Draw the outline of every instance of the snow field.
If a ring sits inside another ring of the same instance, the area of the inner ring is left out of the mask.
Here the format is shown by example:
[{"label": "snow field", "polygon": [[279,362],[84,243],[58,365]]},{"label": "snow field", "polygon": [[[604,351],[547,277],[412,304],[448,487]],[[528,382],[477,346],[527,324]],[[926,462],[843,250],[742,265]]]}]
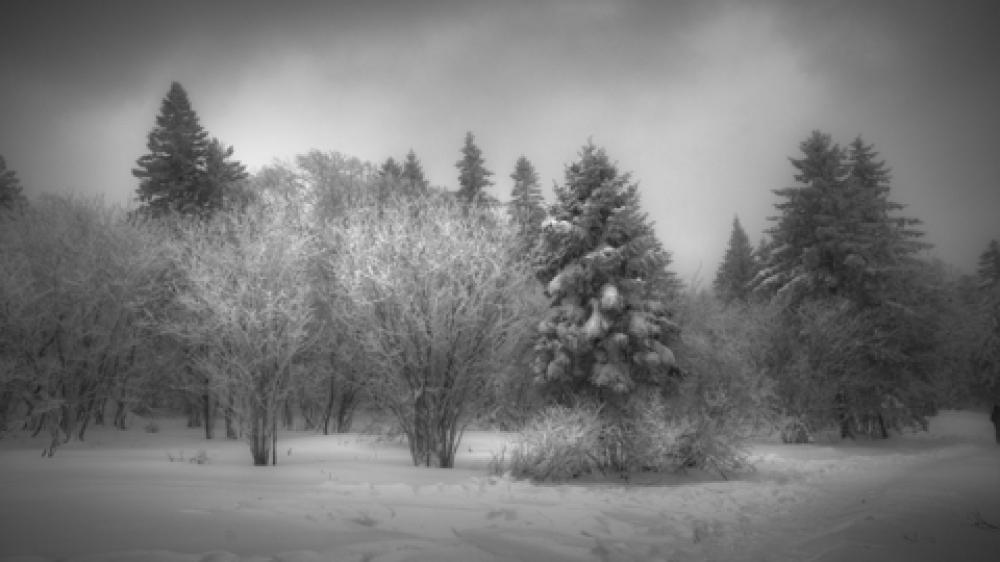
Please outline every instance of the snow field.
[{"label": "snow field", "polygon": [[[252,467],[245,443],[202,439],[198,429],[185,429],[180,421],[161,422],[161,433],[96,429],[84,443],[69,444],[50,459],[40,458],[41,443],[15,435],[0,443],[0,561],[88,562],[102,560],[146,562],[476,560],[863,560],[864,553],[891,554],[884,542],[925,554],[950,545],[940,528],[965,533],[968,561],[1000,539],[1000,532],[975,526],[964,512],[977,508],[984,522],[1000,523],[1000,517],[979,488],[989,484],[989,461],[1000,479],[1000,457],[992,444],[992,427],[977,414],[954,412],[936,417],[929,434],[901,436],[888,441],[795,446],[760,443],[749,450],[757,471],[728,482],[708,474],[634,478],[628,486],[615,479],[587,484],[539,485],[488,475],[487,466],[512,435],[471,431],[462,442],[455,470],[413,468],[404,442],[359,435],[323,436],[300,432],[280,433],[278,467]],[[940,489],[949,475],[962,478],[969,490]],[[928,511],[941,514],[935,530],[924,523]],[[190,463],[203,450],[206,464]]]}]

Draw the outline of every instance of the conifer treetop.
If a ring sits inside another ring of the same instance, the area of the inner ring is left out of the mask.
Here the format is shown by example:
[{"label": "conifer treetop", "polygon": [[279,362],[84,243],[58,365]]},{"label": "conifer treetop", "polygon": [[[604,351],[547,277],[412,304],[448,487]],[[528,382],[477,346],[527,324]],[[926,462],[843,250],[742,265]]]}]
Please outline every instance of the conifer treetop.
[{"label": "conifer treetop", "polygon": [[461,150],[463,157],[455,163],[459,171],[459,187],[458,194],[459,198],[467,202],[471,202],[477,200],[481,197],[483,190],[494,183],[489,179],[494,173],[485,168],[485,163],[480,149],[475,143],[474,134],[470,131],[466,133],[463,146]]},{"label": "conifer treetop", "polygon": [[229,161],[233,148],[223,146],[221,142],[210,139],[181,84],[175,81],[162,101],[160,111],[155,120],[155,126],[147,136],[147,153],[137,159],[137,167],[132,170],[133,176],[140,180],[136,193],[145,210],[156,216],[172,212],[200,215],[209,215],[224,205],[224,192],[234,183],[246,178],[245,168],[238,162]]},{"label": "conifer treetop", "polygon": [[747,302],[751,288],[751,283],[756,273],[757,265],[754,256],[754,251],[750,244],[748,236],[741,225],[738,216],[733,218],[731,234],[723,260],[720,264],[713,283],[713,287],[717,296],[725,302],[737,300]]},{"label": "conifer treetop", "polygon": [[894,214],[904,207],[888,199],[890,172],[873,148],[858,136],[845,151],[833,143],[829,135],[815,131],[799,146],[804,157],[790,159],[797,172],[794,177],[802,185],[773,190],[781,198],[775,206],[781,214],[770,218],[776,223],[768,232],[773,242],[766,262],[752,284],[766,294],[788,295],[793,302],[804,296],[842,296],[859,305],[866,306],[880,302],[888,278],[914,265],[914,255],[928,245],[920,241],[923,233],[916,228],[920,221]]},{"label": "conifer treetop", "polygon": [[3,156],[0,156],[0,208],[8,210],[14,210],[20,205],[24,203],[25,198],[23,194],[23,190],[15,171],[7,168],[7,164]]}]

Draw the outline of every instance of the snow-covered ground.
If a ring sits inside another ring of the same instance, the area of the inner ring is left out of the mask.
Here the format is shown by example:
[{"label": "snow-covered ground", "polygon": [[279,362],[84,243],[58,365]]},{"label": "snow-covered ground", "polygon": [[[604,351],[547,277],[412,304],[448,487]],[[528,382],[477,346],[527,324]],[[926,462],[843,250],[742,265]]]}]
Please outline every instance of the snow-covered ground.
[{"label": "snow-covered ground", "polygon": [[[537,485],[489,476],[486,465],[510,436],[493,433],[467,433],[454,471],[412,467],[404,443],[358,435],[325,436],[283,431],[279,441],[279,467],[253,467],[244,442],[206,441],[178,420],[160,421],[160,433],[145,433],[139,423],[128,433],[95,427],[84,442],[63,446],[53,458],[40,458],[44,442],[13,434],[0,441],[0,561],[143,562],[312,561],[687,560],[785,561],[1000,560],[1000,447],[994,443],[988,416],[980,412],[945,412],[933,419],[929,433],[893,437],[890,441],[806,445],[755,444],[751,449],[757,471],[729,482],[696,473],[653,482],[576,485]],[[202,451],[207,463],[188,462]]]}]

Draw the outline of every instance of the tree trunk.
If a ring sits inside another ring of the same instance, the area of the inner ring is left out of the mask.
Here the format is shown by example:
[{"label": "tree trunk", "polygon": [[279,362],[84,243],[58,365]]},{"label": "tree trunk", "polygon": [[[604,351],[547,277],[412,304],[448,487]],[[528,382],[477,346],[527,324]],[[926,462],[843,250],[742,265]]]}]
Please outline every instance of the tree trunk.
[{"label": "tree trunk", "polygon": [[997,444],[1000,444],[1000,405],[994,403],[991,415],[991,420],[995,427],[995,437]]},{"label": "tree trunk", "polygon": [[94,409],[94,421],[95,425],[101,426],[105,426],[105,409],[107,401],[107,398],[102,398],[96,403],[96,407]]},{"label": "tree trunk", "polygon": [[14,402],[13,392],[9,391],[0,393],[0,436],[7,431],[7,419],[9,415],[9,412],[12,408],[11,404]]},{"label": "tree trunk", "polygon": [[128,429],[128,414],[127,403],[122,400],[117,400],[113,423],[114,428],[124,431]]},{"label": "tree trunk", "polygon": [[76,422],[74,412],[74,408],[69,404],[64,403],[64,405],[59,408],[60,416],[59,422],[58,424],[64,435],[64,443],[68,443],[75,430]]},{"label": "tree trunk", "polygon": [[214,422],[212,415],[213,406],[211,396],[207,391],[201,396],[201,404],[204,420],[205,438],[209,440],[213,438]]},{"label": "tree trunk", "polygon": [[849,438],[854,439],[846,396],[844,392],[840,390],[834,398],[835,404],[835,410],[840,430],[840,435],[841,439]]},{"label": "tree trunk", "polygon": [[81,412],[79,416],[79,429],[77,433],[77,437],[80,442],[84,441],[84,436],[90,420],[92,417],[91,413],[89,409]]},{"label": "tree trunk", "polygon": [[294,413],[291,400],[287,399],[283,401],[282,408],[283,427],[287,430],[294,429]]},{"label": "tree trunk", "polygon": [[187,415],[187,427],[190,428],[201,427],[201,410],[198,406],[198,404],[191,403],[189,399],[185,398],[185,408]]},{"label": "tree trunk", "polygon": [[330,375],[330,383],[328,389],[328,394],[326,406],[323,415],[323,435],[329,435],[329,426],[332,417],[336,399],[336,377],[332,372]]},{"label": "tree trunk", "polygon": [[224,409],[224,417],[226,432],[226,439],[238,439],[239,435],[233,419],[235,414],[232,394],[228,393],[226,399],[226,405]]},{"label": "tree trunk", "polygon": [[423,465],[427,467],[453,468],[456,447],[457,429],[457,416],[452,412],[443,411],[443,405],[439,404],[437,397],[426,391],[418,391],[414,402],[412,424],[407,435],[412,459],[416,466]]},{"label": "tree trunk", "polygon": [[353,415],[358,401],[357,390],[346,390],[341,393],[339,406],[337,412],[337,416],[336,433],[345,433],[350,431],[353,421]]},{"label": "tree trunk", "polygon": [[270,419],[268,419],[266,408],[259,406],[255,406],[250,413],[250,431],[248,436],[250,441],[252,459],[255,466],[267,466],[271,457],[271,447],[272,441],[270,429],[273,427]]}]

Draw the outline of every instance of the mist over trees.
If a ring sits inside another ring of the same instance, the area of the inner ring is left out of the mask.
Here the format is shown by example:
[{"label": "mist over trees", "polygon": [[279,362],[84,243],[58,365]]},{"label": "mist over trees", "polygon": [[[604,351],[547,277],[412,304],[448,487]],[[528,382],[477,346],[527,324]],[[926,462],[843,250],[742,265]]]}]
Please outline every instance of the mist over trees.
[{"label": "mist over trees", "polygon": [[45,196],[26,202],[15,173],[0,164],[0,436],[17,431],[47,435],[46,456],[96,423],[127,429],[134,416],[184,415],[211,440],[221,418],[227,439],[245,439],[255,465],[275,464],[281,431],[295,428],[325,433],[351,431],[358,413],[387,433],[405,437],[414,465],[449,467],[467,427],[505,428],[521,435],[507,467],[518,476],[545,479],[704,467],[724,474],[747,467],[741,448],[748,438],[776,435],[789,442],[807,442],[828,431],[846,438],[876,437],[919,427],[938,409],[1000,400],[1000,244],[986,245],[974,276],[925,258],[920,223],[893,200],[890,168],[860,136],[842,148],[828,134],[813,131],[790,161],[794,185],[774,189],[776,215],[755,249],[738,218],[734,218],[727,247],[710,289],[683,286],[671,269],[670,240],[659,240],[640,200],[640,184],[594,142],[585,143],[546,202],[534,167],[524,155],[513,164],[509,201],[499,206],[488,191],[492,175],[471,131],[465,135],[454,192],[431,183],[415,150],[372,163],[339,152],[314,149],[247,174],[232,148],[205,132],[181,84],[173,83],[133,173],[138,181],[135,213],[68,196]]}]

